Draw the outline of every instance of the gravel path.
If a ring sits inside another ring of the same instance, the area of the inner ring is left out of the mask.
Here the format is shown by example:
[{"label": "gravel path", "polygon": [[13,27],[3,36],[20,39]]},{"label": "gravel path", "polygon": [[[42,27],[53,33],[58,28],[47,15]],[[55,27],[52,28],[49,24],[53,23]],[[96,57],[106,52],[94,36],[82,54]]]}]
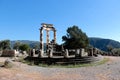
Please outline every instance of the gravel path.
[{"label": "gravel path", "polygon": [[[88,67],[74,68],[46,68],[34,66],[30,66],[26,65],[27,64],[16,63],[16,68],[10,69],[8,69],[0,68],[0,73],[3,73],[1,74],[0,75],[0,80],[120,80],[120,57],[107,57],[110,58],[110,61],[105,64],[97,66]],[[4,77],[7,76],[8,76],[9,74],[9,77]]]}]

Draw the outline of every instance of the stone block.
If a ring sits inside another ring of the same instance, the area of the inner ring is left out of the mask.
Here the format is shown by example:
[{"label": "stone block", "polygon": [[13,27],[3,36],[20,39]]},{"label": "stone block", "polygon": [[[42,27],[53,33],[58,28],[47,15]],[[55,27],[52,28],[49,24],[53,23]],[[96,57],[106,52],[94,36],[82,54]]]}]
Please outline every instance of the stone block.
[{"label": "stone block", "polygon": [[4,67],[8,68],[12,68],[14,65],[12,60],[8,59],[6,59],[4,63]]},{"label": "stone block", "polygon": [[65,53],[64,57],[67,58],[69,57],[69,54],[68,49],[65,49]]},{"label": "stone block", "polygon": [[14,57],[15,55],[15,51],[13,50],[3,50],[2,55],[0,56],[9,57]]},{"label": "stone block", "polygon": [[75,57],[81,57],[81,54],[80,49],[76,49],[75,52]]},{"label": "stone block", "polygon": [[80,51],[80,57],[84,57],[83,56],[85,52],[85,49],[83,48],[81,48]]}]

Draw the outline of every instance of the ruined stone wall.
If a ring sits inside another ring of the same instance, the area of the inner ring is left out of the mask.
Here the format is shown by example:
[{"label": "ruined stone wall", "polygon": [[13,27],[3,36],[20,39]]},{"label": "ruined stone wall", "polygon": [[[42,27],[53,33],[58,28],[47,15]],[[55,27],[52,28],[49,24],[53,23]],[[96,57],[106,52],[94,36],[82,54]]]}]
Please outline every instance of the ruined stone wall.
[{"label": "ruined stone wall", "polygon": [[2,54],[1,56],[6,57],[14,57],[15,55],[15,50],[4,50],[3,49]]}]

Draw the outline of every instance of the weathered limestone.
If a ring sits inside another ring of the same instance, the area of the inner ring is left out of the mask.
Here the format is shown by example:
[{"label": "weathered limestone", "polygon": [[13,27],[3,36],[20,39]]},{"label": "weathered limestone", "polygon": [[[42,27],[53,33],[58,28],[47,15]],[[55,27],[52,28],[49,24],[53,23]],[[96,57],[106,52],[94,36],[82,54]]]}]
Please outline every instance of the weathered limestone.
[{"label": "weathered limestone", "polygon": [[12,68],[14,65],[12,60],[8,59],[6,59],[4,63],[4,67],[8,68]]},{"label": "weathered limestone", "polygon": [[40,55],[38,56],[43,57],[44,49],[43,36],[43,27],[41,27],[40,32]]},{"label": "weathered limestone", "polygon": [[35,49],[33,49],[33,56],[35,56]]},{"label": "weathered limestone", "polygon": [[43,56],[44,52],[41,48],[40,52],[39,57],[42,57],[40,58],[44,57],[44,54]]},{"label": "weathered limestone", "polygon": [[75,56],[76,57],[82,57],[88,55],[86,54],[85,53],[85,49],[83,48],[79,48],[81,49],[76,49]]},{"label": "weathered limestone", "polygon": [[2,54],[1,56],[10,57],[15,57],[15,50],[4,50],[3,49]]},{"label": "weathered limestone", "polygon": [[80,48],[80,57],[83,57],[85,53],[85,49],[84,48]]},{"label": "weathered limestone", "polygon": [[76,49],[75,52],[75,57],[81,57],[80,49]]},{"label": "weathered limestone", "polygon": [[56,30],[54,28],[54,42],[56,45]]},{"label": "weathered limestone", "polygon": [[84,52],[84,55],[82,56],[88,56],[88,52]]},{"label": "weathered limestone", "polygon": [[48,57],[51,58],[53,57],[53,50],[52,49],[50,50],[49,51]]},{"label": "weathered limestone", "polygon": [[31,57],[35,57],[35,49],[30,49],[30,55]]},{"label": "weathered limestone", "polygon": [[90,50],[89,48],[89,52],[88,56],[93,56],[93,48],[91,48]]},{"label": "weathered limestone", "polygon": [[46,30],[47,38],[46,42],[47,41],[46,45],[47,44],[48,45],[50,41],[49,40],[50,36],[49,38],[49,32],[50,31]]},{"label": "weathered limestone", "polygon": [[93,54],[97,54],[97,48],[93,48]]},{"label": "weathered limestone", "polygon": [[68,49],[65,49],[65,52],[64,57],[67,58],[69,57],[69,54]]}]

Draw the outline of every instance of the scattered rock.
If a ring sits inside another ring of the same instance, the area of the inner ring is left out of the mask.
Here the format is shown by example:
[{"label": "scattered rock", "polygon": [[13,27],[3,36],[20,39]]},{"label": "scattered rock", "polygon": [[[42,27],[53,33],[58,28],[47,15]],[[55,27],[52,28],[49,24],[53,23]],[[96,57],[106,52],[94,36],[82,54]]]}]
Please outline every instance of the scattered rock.
[{"label": "scattered rock", "polygon": [[111,64],[106,64],[109,66]]},{"label": "scattered rock", "polygon": [[4,63],[4,67],[7,68],[12,68],[14,65],[12,60],[8,59],[6,59]]}]

